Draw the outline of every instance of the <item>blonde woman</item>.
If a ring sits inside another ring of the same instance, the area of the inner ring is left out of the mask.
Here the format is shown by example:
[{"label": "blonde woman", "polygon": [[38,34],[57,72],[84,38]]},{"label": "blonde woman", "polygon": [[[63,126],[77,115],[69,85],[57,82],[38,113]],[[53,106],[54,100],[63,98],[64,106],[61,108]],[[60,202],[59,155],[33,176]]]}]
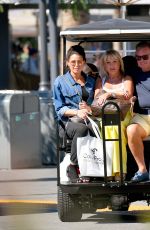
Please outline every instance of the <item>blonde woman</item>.
[{"label": "blonde woman", "polygon": [[[102,55],[101,60],[101,65],[100,67],[102,75],[102,79],[98,78],[96,83],[95,94],[95,98],[96,98],[99,105],[103,105],[108,98],[118,98],[122,99],[129,100],[132,98],[134,89],[132,80],[130,76],[125,76],[124,72],[124,68],[122,58],[117,50],[108,50]],[[126,146],[127,142],[126,133],[126,128],[129,123],[131,116],[130,110],[126,115],[125,119],[121,122],[122,140],[122,145],[123,167],[124,178],[127,172],[127,157]],[[114,142],[113,164],[113,170],[112,175],[115,176],[115,180],[119,180],[120,178],[120,171],[119,150],[119,146],[117,142]],[[115,126],[110,126],[106,127],[106,132],[107,138],[117,138],[118,135],[117,130]]]}]

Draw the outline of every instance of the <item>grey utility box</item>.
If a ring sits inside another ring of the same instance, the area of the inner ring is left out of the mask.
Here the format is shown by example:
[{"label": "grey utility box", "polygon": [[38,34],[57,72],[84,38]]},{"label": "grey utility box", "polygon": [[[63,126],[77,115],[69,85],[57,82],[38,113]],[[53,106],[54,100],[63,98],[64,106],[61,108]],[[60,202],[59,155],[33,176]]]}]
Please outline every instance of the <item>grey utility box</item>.
[{"label": "grey utility box", "polygon": [[27,91],[23,91],[1,90],[0,93],[0,169],[8,169],[31,168],[35,168],[41,166],[41,144],[40,123],[40,109],[39,100],[38,96]]}]

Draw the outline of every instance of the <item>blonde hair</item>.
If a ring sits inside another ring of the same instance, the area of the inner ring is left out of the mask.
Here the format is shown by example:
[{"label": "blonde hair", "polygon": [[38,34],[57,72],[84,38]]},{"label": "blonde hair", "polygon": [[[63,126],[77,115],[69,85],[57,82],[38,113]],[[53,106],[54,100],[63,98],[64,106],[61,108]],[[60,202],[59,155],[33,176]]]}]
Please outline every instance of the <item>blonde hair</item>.
[{"label": "blonde hair", "polygon": [[113,58],[118,60],[120,64],[120,70],[121,74],[125,75],[124,74],[124,64],[121,56],[118,51],[114,50],[110,50],[106,51],[102,56],[101,59],[101,66],[100,70],[101,68],[101,73],[102,77],[107,76],[108,76],[108,74],[105,68],[105,65],[107,61],[108,57],[113,57]]}]

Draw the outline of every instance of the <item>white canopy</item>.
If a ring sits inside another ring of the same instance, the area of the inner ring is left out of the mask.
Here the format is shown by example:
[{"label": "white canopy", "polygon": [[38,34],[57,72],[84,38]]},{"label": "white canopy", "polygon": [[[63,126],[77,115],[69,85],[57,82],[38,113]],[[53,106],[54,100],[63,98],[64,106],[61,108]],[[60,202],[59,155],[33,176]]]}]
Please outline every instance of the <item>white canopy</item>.
[{"label": "white canopy", "polygon": [[60,36],[65,36],[67,40],[76,42],[87,41],[133,41],[146,40],[150,40],[150,22],[138,21],[130,21],[126,19],[116,18],[118,19],[111,19],[103,21],[99,21],[91,23],[80,25],[76,27],[66,29],[66,30],[60,32]]}]

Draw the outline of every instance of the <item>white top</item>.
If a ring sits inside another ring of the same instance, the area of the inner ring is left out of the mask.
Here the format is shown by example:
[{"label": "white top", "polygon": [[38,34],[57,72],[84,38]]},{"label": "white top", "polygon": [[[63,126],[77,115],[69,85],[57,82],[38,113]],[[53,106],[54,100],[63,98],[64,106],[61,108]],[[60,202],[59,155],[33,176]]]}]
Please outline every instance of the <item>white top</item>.
[{"label": "white top", "polygon": [[110,93],[118,91],[126,92],[125,91],[124,79],[122,79],[122,82],[118,85],[119,86],[115,88],[111,88],[111,89],[104,86],[106,81],[107,77],[103,77],[102,80],[102,89],[106,92],[110,92]]}]

